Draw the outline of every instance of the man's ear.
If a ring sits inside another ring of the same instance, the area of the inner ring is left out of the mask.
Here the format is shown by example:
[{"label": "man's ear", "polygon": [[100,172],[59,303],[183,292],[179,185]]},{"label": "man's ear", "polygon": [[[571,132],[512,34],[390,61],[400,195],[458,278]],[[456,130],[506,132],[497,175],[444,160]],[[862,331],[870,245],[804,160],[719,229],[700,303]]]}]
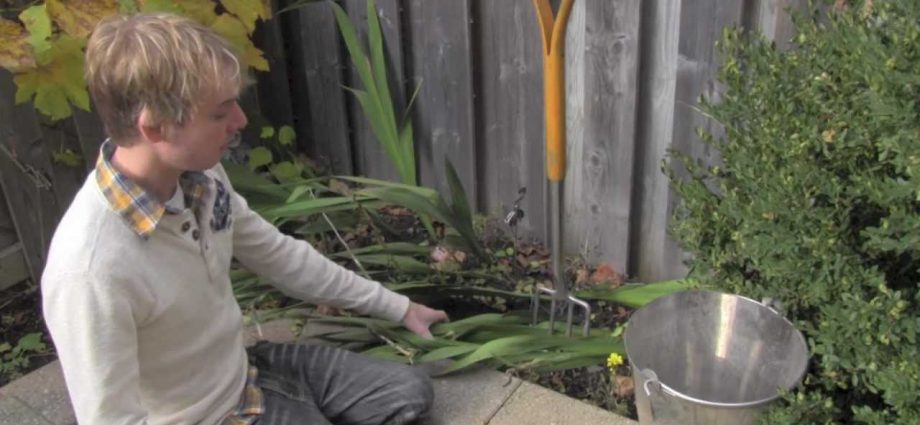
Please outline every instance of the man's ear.
[{"label": "man's ear", "polygon": [[138,132],[142,138],[154,143],[165,141],[167,137],[167,130],[165,124],[161,123],[153,123],[152,115],[146,107],[144,107],[138,116],[136,124]]}]

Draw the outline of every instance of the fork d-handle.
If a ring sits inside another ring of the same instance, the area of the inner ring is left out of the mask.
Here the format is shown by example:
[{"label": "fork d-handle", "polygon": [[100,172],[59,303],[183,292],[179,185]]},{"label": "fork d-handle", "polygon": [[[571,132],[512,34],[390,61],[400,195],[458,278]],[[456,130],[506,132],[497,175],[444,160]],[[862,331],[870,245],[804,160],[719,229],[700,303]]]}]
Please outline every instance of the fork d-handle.
[{"label": "fork d-handle", "polygon": [[558,17],[554,17],[549,0],[532,0],[537,14],[543,46],[544,66],[544,85],[546,132],[546,166],[547,178],[552,182],[559,182],[563,180],[566,171],[565,130],[565,63],[564,58],[565,34],[568,18],[575,0],[563,0],[559,10]]}]

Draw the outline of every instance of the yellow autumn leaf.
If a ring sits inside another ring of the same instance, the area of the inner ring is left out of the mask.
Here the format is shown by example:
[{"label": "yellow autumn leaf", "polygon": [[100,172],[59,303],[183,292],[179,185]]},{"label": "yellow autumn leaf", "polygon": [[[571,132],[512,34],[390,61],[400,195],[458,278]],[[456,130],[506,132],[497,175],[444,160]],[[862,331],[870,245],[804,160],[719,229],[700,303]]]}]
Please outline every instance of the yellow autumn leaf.
[{"label": "yellow autumn leaf", "polygon": [[258,19],[266,20],[270,18],[270,7],[264,0],[221,0],[221,3],[227,11],[236,16],[244,26],[246,28],[247,34],[251,34],[254,30],[256,21]]},{"label": "yellow autumn leaf", "polygon": [[46,5],[48,12],[52,19],[62,31],[75,37],[87,37],[92,31],[98,22],[104,18],[118,13],[119,9],[118,0],[46,0]]},{"label": "yellow autumn leaf", "polygon": [[269,71],[269,65],[261,50],[256,47],[248,37],[245,27],[240,20],[233,16],[228,14],[221,14],[215,20],[211,27],[215,32],[225,38],[236,48],[240,55],[246,66],[259,70],[265,71]]},{"label": "yellow autumn leaf", "polygon": [[140,11],[144,13],[152,13],[159,12],[177,14],[182,14],[182,11],[174,1],[168,0],[137,0],[137,6]]},{"label": "yellow autumn leaf", "polygon": [[216,3],[212,0],[184,0],[181,2],[177,3],[184,15],[206,26],[211,26],[217,18],[215,10]]},{"label": "yellow autumn leaf", "polygon": [[17,23],[6,19],[0,18],[0,66],[14,73],[23,71],[36,66],[35,59],[32,54],[27,39],[28,35],[24,27]]},{"label": "yellow autumn leaf", "polygon": [[48,40],[52,33],[52,25],[51,20],[47,11],[45,5],[34,5],[22,11],[18,16],[20,20],[24,25],[28,34],[27,41],[32,48],[33,52],[37,57],[41,55],[50,48],[50,44]]},{"label": "yellow autumn leaf", "polygon": [[70,103],[84,110],[89,110],[89,97],[83,77],[83,48],[86,40],[63,35],[52,41],[51,47],[47,53],[48,62],[37,67],[14,75],[14,81],[17,86],[16,103],[22,103],[34,98],[35,108],[55,120],[65,118],[71,114]]}]

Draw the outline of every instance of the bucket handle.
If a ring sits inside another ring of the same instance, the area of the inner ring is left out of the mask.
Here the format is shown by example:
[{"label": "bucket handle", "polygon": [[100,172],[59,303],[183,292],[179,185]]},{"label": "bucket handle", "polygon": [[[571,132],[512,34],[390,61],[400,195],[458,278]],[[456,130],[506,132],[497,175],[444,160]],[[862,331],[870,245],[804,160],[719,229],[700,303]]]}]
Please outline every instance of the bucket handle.
[{"label": "bucket handle", "polygon": [[[648,399],[649,412],[651,417],[651,421],[654,422],[655,415],[653,397],[653,389],[656,397],[664,395],[671,396],[675,396],[676,394],[661,383],[656,373],[651,369],[641,369],[639,373],[644,377],[643,389]],[[652,386],[656,386],[657,388],[652,389]]]},{"label": "bucket handle", "polygon": [[664,394],[670,396],[677,396],[674,392],[662,384],[654,371],[651,369],[646,368],[641,370],[640,372],[646,380],[643,384],[643,389],[648,397],[652,397],[652,391],[651,386],[656,384],[657,388],[653,391],[657,394]]}]

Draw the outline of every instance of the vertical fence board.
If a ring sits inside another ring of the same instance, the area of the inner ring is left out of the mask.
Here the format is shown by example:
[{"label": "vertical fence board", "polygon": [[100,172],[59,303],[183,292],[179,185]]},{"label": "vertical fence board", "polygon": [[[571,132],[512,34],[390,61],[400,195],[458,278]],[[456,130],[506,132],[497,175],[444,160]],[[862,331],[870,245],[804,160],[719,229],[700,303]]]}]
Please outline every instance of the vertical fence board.
[{"label": "vertical fence board", "polygon": [[291,73],[295,126],[300,147],[322,162],[329,162],[334,173],[351,174],[353,159],[348,133],[347,110],[345,104],[342,75],[344,60],[341,56],[338,32],[333,13],[329,5],[323,2],[305,4],[296,11],[287,13],[289,34],[294,51],[290,52],[292,66]]},{"label": "vertical fence board", "polygon": [[520,224],[520,233],[541,237],[545,237],[543,188],[545,183],[543,144],[544,136],[542,54],[540,37],[536,15],[530,0],[479,1],[474,20],[474,27],[478,29],[475,48],[477,53],[479,95],[476,108],[478,169],[481,177],[479,191],[481,210],[491,215],[500,216],[508,211],[517,197],[519,188],[525,187],[527,192],[521,206],[526,215]]},{"label": "vertical fence board", "polygon": [[665,156],[672,138],[679,33],[681,4],[680,0],[653,0],[644,2],[642,14],[643,18],[641,72],[644,78],[640,83],[637,147],[636,190],[634,195],[633,230],[632,238],[634,250],[630,268],[631,272],[644,280],[656,280],[671,277],[663,262],[662,256],[667,238],[666,229],[669,217],[667,206],[669,189],[667,179],[659,170],[661,161]]},{"label": "vertical fence board", "polygon": [[[282,30],[282,19],[277,16],[273,19],[259,23],[253,37],[254,43],[261,48],[270,68],[268,72],[256,72],[257,86],[253,88],[258,92],[260,115],[271,125],[277,127],[293,124],[293,115],[291,93],[288,77],[287,61]],[[271,0],[272,13],[277,13],[280,4],[279,0]]]},{"label": "vertical fence board", "polygon": [[72,119],[81,153],[84,163],[85,170],[91,170],[95,165],[97,159],[99,147],[106,138],[103,124],[95,112],[95,106],[91,105],[92,111],[75,110]]},{"label": "vertical fence board", "polygon": [[10,214],[4,194],[2,190],[0,190],[0,251],[12,245],[18,241],[18,238],[11,214]]},{"label": "vertical fence board", "polygon": [[[701,142],[696,131],[699,127],[718,138],[723,131],[720,124],[706,117],[696,109],[699,105],[698,99],[702,96],[717,102],[721,91],[716,81],[720,61],[714,45],[720,39],[724,26],[739,25],[743,14],[740,2],[721,2],[717,0],[702,0],[691,7],[681,8],[681,30],[677,68],[677,79],[674,110],[674,124],[672,148],[699,159],[708,164],[715,164],[720,160],[718,151]],[[682,264],[685,254],[673,239],[668,238],[662,256],[664,267],[674,274],[684,274],[686,269]],[[666,209],[670,218],[677,200],[671,192]],[[678,177],[683,174],[678,170]]]},{"label": "vertical fence board", "polygon": [[[585,151],[592,149],[586,145],[586,127],[586,56],[585,52],[588,35],[586,30],[587,14],[587,3],[575,1],[567,26],[565,46],[565,78],[566,172],[564,176],[562,221],[561,225],[563,238],[562,245],[564,253],[570,255],[587,253],[588,238],[592,238],[583,232],[588,229],[581,227],[586,223],[575,223],[574,220],[585,219],[583,212],[583,204],[586,200],[583,192],[586,188],[583,179]],[[597,246],[591,246],[591,254],[596,256]],[[552,236],[549,232],[548,240],[552,243]],[[599,200],[591,200],[595,206]]]},{"label": "vertical fence board", "polygon": [[55,155],[69,151],[82,156],[82,151],[72,118],[54,121],[43,115],[38,115],[42,136],[42,143],[50,156],[50,178],[56,201],[62,213],[67,209],[76,193],[81,186],[86,174],[82,162],[76,166],[67,164],[61,160],[55,160]]},{"label": "vertical fence board", "polygon": [[577,40],[566,47],[575,49],[567,54],[568,108],[568,171],[566,175],[565,247],[568,254],[582,253],[591,262],[601,261],[609,263],[622,273],[627,270],[634,154],[637,84],[640,2],[636,0],[618,0],[606,2],[582,2],[580,6],[576,5],[568,31],[570,40]]},{"label": "vertical fence board", "polygon": [[46,249],[59,215],[59,210],[49,179],[51,175],[50,154],[42,142],[36,113],[29,104],[14,105],[15,88],[10,75],[3,70],[0,74],[0,122],[10,123],[0,127],[0,139],[3,143],[3,149],[0,149],[0,187],[3,191],[16,228],[18,237],[23,247],[32,277],[37,283],[46,257]]},{"label": "vertical fence board", "polygon": [[[396,0],[377,0],[378,17],[384,42],[387,76],[394,109],[398,125],[402,123],[402,119],[405,115],[407,82],[405,76],[402,40],[402,19],[400,2]],[[400,181],[400,176],[379,140],[373,133],[364,112],[354,96],[348,95],[348,106],[351,118],[353,142],[355,153],[356,171],[370,177],[396,181]],[[345,6],[349,16],[357,28],[361,41],[367,41],[367,0],[345,0]],[[364,89],[355,68],[349,61],[349,86]],[[367,54],[370,54],[368,44],[364,44]]]},{"label": "vertical fence board", "polygon": [[455,167],[472,203],[477,199],[477,179],[475,173],[474,125],[473,120],[472,63],[470,29],[470,0],[410,0],[408,9],[410,38],[413,44],[413,50],[410,54],[411,69],[415,78],[413,85],[421,81],[422,85],[412,114],[414,118],[419,174],[422,183],[446,192],[447,188],[444,165],[445,159],[449,159]]},{"label": "vertical fence board", "polygon": [[795,33],[795,28],[790,14],[786,10],[792,10],[803,11],[807,5],[807,0],[754,0],[753,4],[749,5],[750,10],[746,11],[753,17],[750,20],[751,29],[758,31],[766,37],[775,41],[777,46],[782,49],[786,49],[790,47],[792,38]]}]

